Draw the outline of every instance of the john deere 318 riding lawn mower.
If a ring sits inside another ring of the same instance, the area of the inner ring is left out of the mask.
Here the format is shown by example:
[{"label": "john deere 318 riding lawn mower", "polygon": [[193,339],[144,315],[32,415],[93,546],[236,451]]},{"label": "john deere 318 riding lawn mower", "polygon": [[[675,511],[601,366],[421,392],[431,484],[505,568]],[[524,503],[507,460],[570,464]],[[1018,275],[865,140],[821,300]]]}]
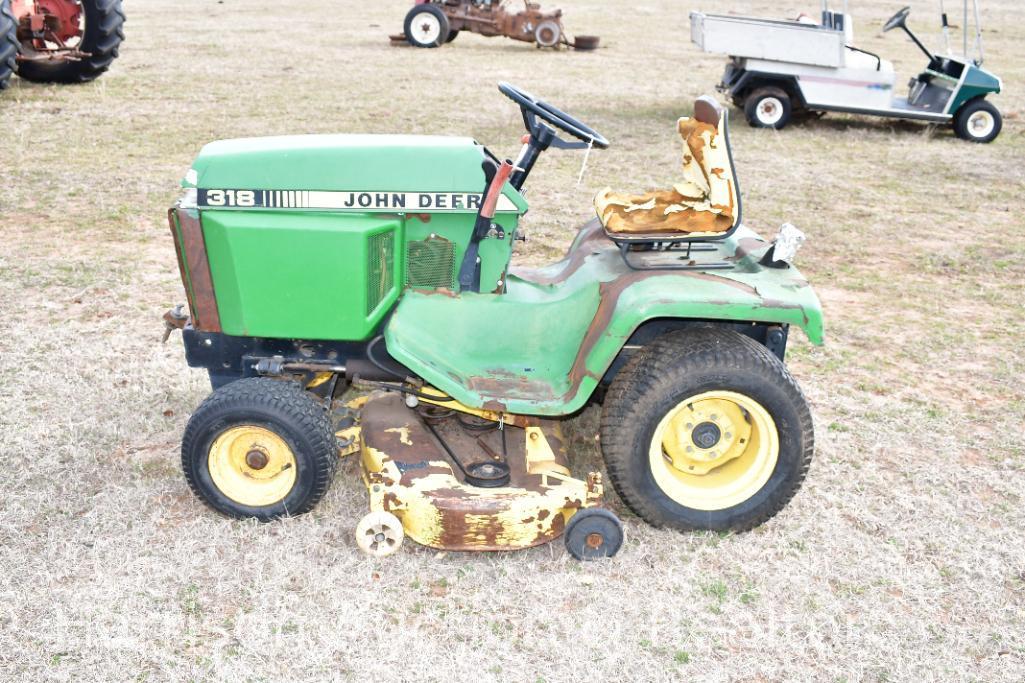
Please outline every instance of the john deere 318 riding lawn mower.
[{"label": "john deere 318 riding lawn mower", "polygon": [[0,0],[0,89],[6,88],[14,72],[24,79],[37,82],[75,83],[91,81],[106,71],[117,56],[119,46],[124,39],[123,26],[125,19],[120,0]]},{"label": "john deere 318 riding lawn mower", "polygon": [[812,418],[801,391],[783,363],[789,330],[796,325],[817,345],[823,334],[819,301],[791,261],[804,236],[789,224],[769,243],[741,224],[741,199],[730,151],[726,114],[712,99],[702,97],[676,127],[684,142],[683,179],[670,189],[636,196],[602,191],[595,200],[598,217],[581,227],[564,260],[537,269],[509,266],[527,204],[522,190],[541,153],[548,149],[607,148],[606,138],[576,118],[507,83],[498,89],[520,107],[527,132],[518,159],[501,161],[471,138],[394,135],[328,135],[225,140],[206,145],[185,177],[183,196],[168,214],[190,309],[167,312],[168,330],[182,328],[188,364],[208,370],[214,391],[192,415],[183,437],[182,462],[187,481],[204,503],[229,516],[267,520],[309,511],[326,492],[341,456],[358,456],[372,511],[355,527],[358,546],[376,556],[396,551],[405,536],[430,547],[453,550],[498,550],[530,547],[563,536],[570,554],[583,559],[612,556],[624,540],[621,522],[604,504],[601,473],[572,474],[563,424],[588,404],[602,404],[600,440],[609,478],[625,504],[650,524],[684,530],[746,530],[772,517],[790,500],[803,480],[813,452]]}]

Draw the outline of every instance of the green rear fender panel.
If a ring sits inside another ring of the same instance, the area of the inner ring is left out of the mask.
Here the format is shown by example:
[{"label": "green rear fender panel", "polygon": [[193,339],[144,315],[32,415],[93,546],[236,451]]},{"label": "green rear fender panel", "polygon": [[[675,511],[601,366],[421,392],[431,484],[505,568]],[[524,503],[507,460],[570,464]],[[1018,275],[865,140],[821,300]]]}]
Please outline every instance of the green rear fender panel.
[{"label": "green rear fender panel", "polygon": [[820,302],[797,268],[771,269],[758,266],[757,259],[768,245],[743,226],[720,246],[722,256],[736,260],[736,268],[725,271],[633,271],[626,267],[617,249],[592,227],[581,232],[565,261],[548,268],[509,275],[506,294],[464,294],[456,296],[410,292],[404,296],[384,329],[389,353],[427,381],[466,405],[526,414],[565,415],[581,409],[632,333],[646,320],[668,318],[792,324],[803,329],[814,344],[822,344],[823,330]]}]

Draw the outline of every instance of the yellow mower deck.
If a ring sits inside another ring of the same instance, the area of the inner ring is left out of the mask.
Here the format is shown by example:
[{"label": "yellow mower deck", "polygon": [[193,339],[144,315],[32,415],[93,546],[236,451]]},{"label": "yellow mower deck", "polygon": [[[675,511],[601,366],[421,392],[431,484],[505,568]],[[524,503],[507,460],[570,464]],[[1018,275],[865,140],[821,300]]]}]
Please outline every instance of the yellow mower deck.
[{"label": "yellow mower deck", "polygon": [[[371,395],[360,410],[358,438],[350,449],[351,453],[358,442],[364,480],[369,490],[371,512],[391,512],[401,521],[405,534],[422,545],[449,550],[511,550],[542,544],[559,537],[572,516],[579,510],[601,504],[603,491],[600,474],[591,472],[585,482],[569,476],[564,444],[558,422],[521,416],[506,416],[504,424],[509,483],[496,489],[467,485],[464,474],[446,450],[446,445],[463,464],[502,459],[502,432],[498,429],[472,430],[462,427],[458,416],[481,416],[481,412],[452,403],[443,404],[453,412],[445,417],[431,419],[430,428],[416,409],[408,407],[401,394],[379,393]],[[352,438],[357,430],[353,428],[338,435]]]}]

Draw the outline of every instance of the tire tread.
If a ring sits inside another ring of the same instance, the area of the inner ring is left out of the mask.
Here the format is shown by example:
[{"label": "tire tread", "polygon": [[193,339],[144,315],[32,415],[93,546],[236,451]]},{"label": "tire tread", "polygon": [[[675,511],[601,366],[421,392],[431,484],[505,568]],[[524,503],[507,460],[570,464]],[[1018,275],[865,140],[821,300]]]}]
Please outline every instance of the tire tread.
[{"label": "tire tread", "polygon": [[601,447],[609,476],[617,493],[629,509],[649,523],[689,531],[697,529],[671,517],[633,486],[627,474],[637,461],[627,426],[637,424],[641,417],[657,409],[658,400],[671,386],[672,379],[691,368],[703,370],[713,365],[730,371],[767,373],[797,400],[801,413],[801,441],[805,446],[799,466],[789,489],[774,499],[773,505],[730,526],[733,531],[748,530],[763,523],[778,513],[794,496],[806,477],[814,449],[814,433],[811,415],[801,389],[780,360],[766,348],[753,339],[735,331],[711,326],[701,326],[672,332],[658,338],[629,361],[619,373],[606,395],[600,429]]}]

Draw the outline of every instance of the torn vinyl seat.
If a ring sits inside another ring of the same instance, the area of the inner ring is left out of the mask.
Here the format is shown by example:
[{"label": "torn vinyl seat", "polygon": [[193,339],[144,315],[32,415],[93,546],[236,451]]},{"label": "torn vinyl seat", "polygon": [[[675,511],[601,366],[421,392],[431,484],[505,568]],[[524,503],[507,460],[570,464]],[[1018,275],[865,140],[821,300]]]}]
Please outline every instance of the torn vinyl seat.
[{"label": "torn vinyl seat", "polygon": [[594,202],[598,217],[608,237],[625,249],[626,245],[669,245],[682,243],[716,241],[729,237],[741,222],[741,200],[729,142],[727,112],[712,98],[704,96],[695,101],[693,118],[680,118],[676,126],[683,141],[683,179],[668,189],[638,195],[620,194],[606,187],[596,195]]}]

